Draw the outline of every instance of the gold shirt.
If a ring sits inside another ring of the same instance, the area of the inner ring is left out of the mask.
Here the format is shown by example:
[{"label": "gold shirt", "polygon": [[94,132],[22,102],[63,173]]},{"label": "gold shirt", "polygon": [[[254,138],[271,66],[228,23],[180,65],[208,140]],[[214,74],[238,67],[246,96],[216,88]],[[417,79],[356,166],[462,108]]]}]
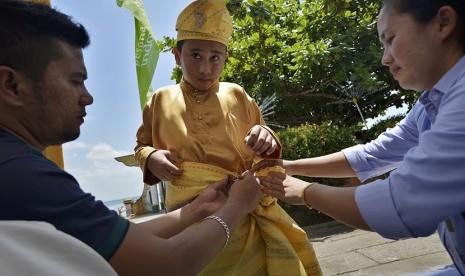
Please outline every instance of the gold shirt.
[{"label": "gold shirt", "polygon": [[[166,206],[179,206],[191,199],[207,186],[232,173],[241,173],[250,168],[255,157],[254,153],[245,146],[244,139],[254,125],[265,125],[260,110],[252,98],[238,84],[219,82],[207,91],[197,91],[184,81],[179,84],[162,88],[153,95],[143,111],[143,123],[137,133],[137,145],[135,149],[135,155],[144,172],[144,183],[154,184],[160,181],[146,169],[147,157],[157,149],[167,149],[178,154],[184,162],[178,166],[183,169],[183,174],[172,181],[166,182]],[[262,196],[260,203],[255,210],[244,218],[236,230],[231,234],[231,238],[227,245],[199,275],[203,276],[222,275],[321,275],[321,271],[314,251],[305,233],[277,203],[276,197]],[[281,153],[281,144],[270,158],[279,158]],[[267,128],[278,141],[274,133]]]},{"label": "gold shirt", "polygon": [[[205,163],[217,166],[233,172],[241,173],[250,168],[255,157],[254,153],[245,146],[244,139],[251,128],[255,125],[265,125],[260,111],[256,103],[244,90],[241,86],[231,83],[219,82],[206,91],[199,91],[183,81],[179,84],[158,89],[147,104],[143,112],[143,122],[137,133],[137,145],[135,149],[135,155],[144,173],[144,182],[148,184],[154,184],[160,181],[146,169],[146,162],[149,155],[157,149],[165,149],[175,152],[185,161]],[[280,144],[278,148],[269,158],[279,158],[281,151]],[[279,142],[275,134],[268,128],[275,138]]]}]

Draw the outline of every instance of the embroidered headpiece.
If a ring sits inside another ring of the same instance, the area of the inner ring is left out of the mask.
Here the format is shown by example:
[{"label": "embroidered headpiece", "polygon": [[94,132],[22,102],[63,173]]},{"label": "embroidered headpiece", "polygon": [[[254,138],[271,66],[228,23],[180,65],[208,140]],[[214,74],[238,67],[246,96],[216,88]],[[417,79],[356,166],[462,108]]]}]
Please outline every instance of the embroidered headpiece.
[{"label": "embroidered headpiece", "polygon": [[209,40],[219,42],[227,46],[232,33],[232,21],[224,0],[197,0],[186,7],[179,16],[176,23],[177,37],[178,41],[190,39]]}]

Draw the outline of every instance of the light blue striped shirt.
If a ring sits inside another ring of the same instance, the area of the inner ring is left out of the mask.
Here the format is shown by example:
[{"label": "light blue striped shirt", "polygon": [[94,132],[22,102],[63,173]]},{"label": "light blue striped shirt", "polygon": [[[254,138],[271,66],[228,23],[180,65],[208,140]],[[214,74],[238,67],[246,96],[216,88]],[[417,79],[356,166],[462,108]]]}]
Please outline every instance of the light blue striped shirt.
[{"label": "light blue striped shirt", "polygon": [[461,274],[465,274],[465,55],[449,71],[430,91],[426,91],[405,118],[395,127],[386,131],[375,140],[364,145],[359,145],[342,150],[361,181],[395,169],[387,179],[375,181],[357,188],[355,197],[359,210],[369,226],[384,237],[396,239],[408,237],[428,236],[437,230]]}]

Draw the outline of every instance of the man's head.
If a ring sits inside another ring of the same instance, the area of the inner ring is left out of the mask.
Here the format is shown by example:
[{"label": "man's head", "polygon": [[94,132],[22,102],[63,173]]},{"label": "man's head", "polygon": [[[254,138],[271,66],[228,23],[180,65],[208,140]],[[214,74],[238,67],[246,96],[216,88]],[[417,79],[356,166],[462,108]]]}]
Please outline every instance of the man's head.
[{"label": "man's head", "polygon": [[177,46],[174,51],[177,64],[181,66],[184,80],[188,82],[197,89],[202,90],[208,89],[218,81],[222,72],[227,56],[227,51],[228,43],[232,33],[232,21],[224,0],[197,0],[186,7],[180,14],[177,20],[176,27],[177,33]]},{"label": "man's head", "polygon": [[50,145],[60,144],[77,138],[80,133],[80,127],[86,114],[85,107],[94,101],[84,86],[84,81],[87,77],[87,72],[83,60],[82,49],[89,44],[89,38],[85,29],[82,25],[74,23],[68,16],[46,6],[19,1],[4,0],[0,2],[0,127],[18,136],[40,150]]}]

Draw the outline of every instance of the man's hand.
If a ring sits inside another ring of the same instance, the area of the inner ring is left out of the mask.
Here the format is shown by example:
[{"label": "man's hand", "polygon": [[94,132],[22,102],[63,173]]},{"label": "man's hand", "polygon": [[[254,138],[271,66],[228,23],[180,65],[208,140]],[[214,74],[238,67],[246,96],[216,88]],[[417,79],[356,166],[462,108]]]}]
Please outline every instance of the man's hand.
[{"label": "man's hand", "polygon": [[249,134],[245,138],[244,142],[248,148],[250,148],[256,155],[260,156],[264,153],[267,155],[274,153],[278,146],[277,142],[269,131],[260,125],[256,125],[249,130]]},{"label": "man's hand", "polygon": [[166,181],[170,181],[181,175],[182,171],[174,164],[178,163],[182,163],[182,159],[175,153],[168,150],[157,150],[148,157],[147,164],[147,169],[156,177],[161,180]]},{"label": "man's hand", "polygon": [[304,181],[287,175],[282,173],[276,172],[270,172],[267,176],[259,177],[260,183],[262,186],[262,191],[268,195],[273,196],[290,204],[297,205],[301,205],[305,203],[302,200],[301,196],[303,189],[308,186],[308,183]]},{"label": "man's hand", "polygon": [[210,185],[197,196],[189,205],[194,210],[196,210],[199,215],[199,219],[202,219],[216,212],[219,208],[223,206],[227,199],[227,195],[228,191],[227,192],[228,179],[224,178],[218,182]]},{"label": "man's hand", "polygon": [[251,172],[247,171],[242,175],[242,177],[234,181],[229,190],[228,203],[234,204],[238,208],[242,208],[246,214],[251,212],[255,209],[259,202],[262,194],[260,186],[255,178]]}]

